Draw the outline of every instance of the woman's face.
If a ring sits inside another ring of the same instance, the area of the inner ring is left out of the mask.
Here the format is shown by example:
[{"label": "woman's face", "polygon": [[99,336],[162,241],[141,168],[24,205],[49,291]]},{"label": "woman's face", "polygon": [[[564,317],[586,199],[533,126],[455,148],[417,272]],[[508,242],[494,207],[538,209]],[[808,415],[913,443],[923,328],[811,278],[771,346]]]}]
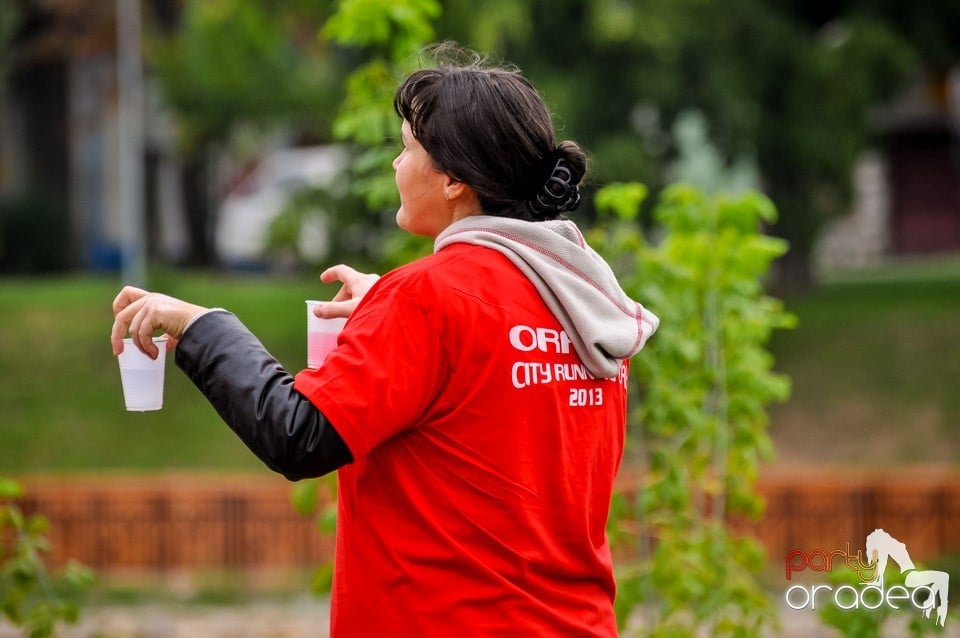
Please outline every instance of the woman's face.
[{"label": "woman's face", "polygon": [[444,187],[449,179],[447,175],[435,168],[429,155],[413,135],[409,123],[404,119],[401,129],[403,148],[393,162],[396,182],[401,202],[396,217],[399,226],[410,233],[431,237],[435,237],[454,220],[448,201],[444,196]]}]

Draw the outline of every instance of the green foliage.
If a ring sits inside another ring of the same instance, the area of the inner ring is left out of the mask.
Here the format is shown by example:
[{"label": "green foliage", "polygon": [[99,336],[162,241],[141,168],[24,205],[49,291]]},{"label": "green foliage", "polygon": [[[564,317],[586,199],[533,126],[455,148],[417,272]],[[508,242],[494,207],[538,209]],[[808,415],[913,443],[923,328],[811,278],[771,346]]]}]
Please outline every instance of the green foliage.
[{"label": "green foliage", "polygon": [[738,157],[728,168],[726,160],[710,140],[705,117],[698,111],[688,111],[678,115],[673,128],[673,135],[678,149],[677,158],[667,169],[667,175],[671,182],[685,182],[709,194],[721,191],[732,193],[738,193],[757,188],[759,183],[757,168],[750,157]]},{"label": "green foliage", "polygon": [[[274,4],[259,0],[184,1],[182,26],[174,36],[152,39],[148,58],[175,113],[182,146],[196,154],[218,151],[242,128],[281,129],[358,143],[365,150],[356,165],[356,188],[373,211],[397,203],[388,163],[396,150],[383,140],[395,136],[396,119],[389,106],[397,81],[416,61],[415,53],[431,39],[453,39],[519,64],[545,96],[562,135],[582,142],[592,152],[592,180],[601,185],[615,180],[642,179],[655,191],[677,179],[670,169],[683,146],[676,125],[690,109],[703,114],[720,159],[739,158],[756,165],[765,189],[781,210],[776,232],[791,241],[790,258],[803,262],[826,218],[848,211],[852,162],[873,139],[866,112],[888,99],[926,67],[941,76],[960,55],[960,9],[951,2],[903,3],[861,0],[828,6],[816,3],[774,3],[758,1],[650,0],[642,3],[617,0],[479,0],[299,0]],[[363,221],[380,230],[377,216],[369,213]]]},{"label": "green foliage", "polygon": [[344,45],[377,47],[387,51],[391,60],[398,61],[407,57],[433,38],[434,32],[432,21],[440,15],[440,4],[434,0],[340,0],[336,13],[330,18],[324,27],[324,34]]},{"label": "green foliage", "polygon": [[384,249],[385,267],[391,269],[408,263],[433,252],[433,241],[429,238],[405,232],[395,232],[386,238]]},{"label": "green foliage", "polygon": [[355,142],[365,149],[353,167],[356,175],[355,192],[362,195],[370,208],[377,209],[394,205],[399,201],[389,165],[397,151],[399,124],[392,107],[394,95],[399,79],[413,68],[417,60],[416,54],[435,37],[432,22],[440,15],[441,7],[437,0],[339,0],[336,11],[323,27],[323,35],[339,45],[364,48],[368,60],[352,72],[347,81],[346,98],[334,123],[334,134],[338,139]]},{"label": "green foliage", "polygon": [[[906,625],[909,635],[915,638],[931,635],[939,635],[944,633],[944,627],[939,626],[932,618],[924,618],[918,610],[909,602],[902,602],[898,611],[885,604],[881,604],[875,609],[861,608],[843,609],[835,605],[833,599],[827,602],[821,609],[819,615],[825,624],[837,628],[845,638],[882,638],[891,620],[906,615],[912,616]],[[847,585],[858,589],[863,585],[858,574],[850,569],[841,568],[831,571],[828,580],[834,589]],[[894,569],[888,569],[884,577],[883,587],[886,592],[892,587],[905,585],[906,574]],[[875,605],[874,594],[869,594],[870,606]],[[924,569],[923,565],[917,564],[916,569]]]},{"label": "green foliage", "polygon": [[[2,3],[0,6],[0,52],[6,52],[16,30],[19,25],[20,15],[17,5],[13,3]],[[0,94],[2,94],[7,74],[12,57],[4,53],[0,55]]]},{"label": "green foliage", "polygon": [[[292,261],[305,263],[309,266],[326,266],[332,263],[349,262],[359,269],[380,262],[383,251],[382,241],[385,223],[371,217],[365,203],[352,192],[348,171],[345,166],[341,174],[330,187],[307,187],[291,193],[281,213],[270,225],[266,251],[270,257],[289,257]],[[329,251],[313,256],[304,255],[302,248],[303,236],[310,237],[310,224],[316,224],[329,240]]]},{"label": "green foliage", "polygon": [[326,210],[336,210],[336,215],[327,216],[332,226],[331,236],[336,237],[334,260],[378,262],[379,266],[391,267],[397,265],[394,250],[398,249],[405,255],[423,250],[424,242],[400,237],[392,218],[382,213],[399,205],[391,163],[399,151],[399,119],[393,109],[393,98],[399,79],[413,69],[419,59],[417,55],[434,36],[432,23],[440,13],[440,4],[435,0],[341,0],[321,31],[322,36],[335,45],[357,49],[364,61],[353,70],[345,82],[346,94],[331,128],[335,139],[354,145],[357,154],[352,160],[348,178],[350,195],[337,195],[315,191],[288,206],[273,233],[273,246],[289,246],[294,242],[307,215],[317,213],[302,205],[307,200],[336,199]]},{"label": "green foliage", "polygon": [[17,198],[0,199],[0,272],[7,274],[20,273],[49,273],[66,271],[72,264],[70,245],[71,241],[67,205],[47,196],[34,194]]},{"label": "green foliage", "polygon": [[186,0],[180,4],[180,18],[175,30],[149,29],[144,54],[160,89],[160,95],[169,113],[182,167],[186,213],[195,223],[188,224],[191,252],[188,259],[195,264],[213,264],[214,258],[212,195],[217,186],[211,178],[228,166],[252,162],[262,155],[264,145],[291,145],[329,141],[333,114],[341,98],[341,83],[345,73],[342,57],[316,34],[329,13],[331,0],[292,0],[280,3],[257,0]]},{"label": "green foliage", "polygon": [[[675,128],[684,113],[694,109],[705,116],[711,140],[723,159],[740,158],[756,164],[764,189],[781,211],[776,231],[791,242],[790,260],[804,261],[824,220],[849,210],[852,164],[863,149],[875,141],[867,116],[869,109],[884,104],[925,66],[943,70],[956,63],[960,42],[955,36],[960,20],[957,4],[944,1],[910,4],[858,0],[841,4],[765,2],[761,0],[704,1],[700,0],[590,0],[531,0],[513,13],[496,13],[505,0],[486,0],[482,3],[448,0],[437,28],[440,34],[489,51],[519,65],[543,93],[564,136],[577,140],[592,151],[592,179],[601,185],[617,180],[643,180],[654,192],[678,179],[669,170],[682,145]],[[489,22],[497,22],[496,36],[491,37]]]},{"label": "green foliage", "polygon": [[641,473],[633,507],[615,501],[611,516],[611,542],[623,548],[635,548],[638,562],[620,569],[618,611],[621,625],[635,612],[652,636],[692,636],[705,629],[710,635],[755,636],[774,618],[770,603],[754,577],[763,564],[763,552],[753,539],[735,537],[726,526],[731,517],[757,517],[763,508],[754,488],[760,461],[772,455],[766,404],[788,398],[789,380],[772,371],[773,358],[765,347],[774,329],[792,327],[794,320],[779,301],[765,295],[761,282],[772,261],[786,252],[786,242],[760,234],[761,222],[772,223],[777,213],[769,200],[753,191],[733,198],[723,195],[710,196],[682,183],[665,189],[652,213],[664,238],[656,245],[649,243],[640,228],[639,214],[647,189],[639,184],[614,184],[601,189],[595,198],[600,222],[588,238],[612,265],[626,291],[656,312],[663,321],[657,334],[632,363],[633,405],[629,423],[628,462]]},{"label": "green foliage", "polygon": [[[333,534],[336,529],[337,513],[337,486],[335,473],[322,478],[298,483],[291,489],[291,501],[294,508],[300,515],[314,518],[319,533],[329,535]],[[329,594],[332,585],[333,561],[329,560],[318,567],[315,571],[311,583],[311,589],[315,595]]]},{"label": "green foliage", "polygon": [[329,2],[317,0],[277,3],[268,3],[261,0],[223,0],[208,2],[194,0],[184,3],[182,25],[171,35],[155,33],[148,39],[147,56],[160,83],[165,100],[176,116],[178,138],[183,152],[196,157],[230,142],[230,138],[242,129],[258,129],[261,136],[276,129],[291,128],[300,132],[323,136],[328,131],[342,73],[334,57],[315,35],[329,10]]},{"label": "green foliage", "polygon": [[12,481],[0,478],[0,612],[15,625],[23,628],[25,636],[31,638],[47,638],[53,635],[58,622],[75,623],[79,616],[83,593],[93,583],[93,573],[84,566],[71,562],[56,580],[49,574],[43,559],[49,548],[44,536],[47,526],[46,520],[38,516],[25,516],[13,501],[22,496],[21,486]]},{"label": "green foliage", "polygon": [[[440,4],[435,0],[339,0],[335,12],[323,26],[322,34],[340,45],[366,48],[369,60],[356,69],[347,80],[347,96],[334,123],[334,135],[339,139],[352,142],[364,149],[353,163],[352,192],[363,198],[368,208],[374,211],[399,203],[390,165],[397,151],[394,141],[398,137],[399,123],[392,106],[398,78],[411,69],[417,51],[421,50],[434,35],[432,22],[440,13]],[[299,484],[292,493],[294,507],[303,515],[315,516],[320,533],[332,533],[336,524],[336,501],[335,476]],[[424,250],[427,244],[422,241],[407,239],[408,233],[395,233],[386,237],[387,254],[401,254],[405,257]],[[312,583],[313,592],[320,594],[328,592],[332,583],[332,564],[319,566]],[[325,481],[330,494],[324,507],[320,507],[318,482]]]},{"label": "green foliage", "polygon": [[443,14],[438,20],[437,29],[441,39],[467,43],[478,51],[502,52],[510,41],[524,41],[532,35],[534,27],[530,1],[520,2],[513,0],[485,0],[481,3],[474,0],[443,0]]}]

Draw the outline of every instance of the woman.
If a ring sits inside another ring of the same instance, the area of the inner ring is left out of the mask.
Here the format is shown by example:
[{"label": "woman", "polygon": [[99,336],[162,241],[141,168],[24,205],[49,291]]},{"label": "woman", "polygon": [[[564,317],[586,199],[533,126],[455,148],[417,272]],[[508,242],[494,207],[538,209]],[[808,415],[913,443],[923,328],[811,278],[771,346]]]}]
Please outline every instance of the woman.
[{"label": "woman", "polygon": [[615,585],[605,527],[625,434],[627,361],[656,329],[659,320],[625,295],[607,265],[587,246],[575,225],[559,216],[577,206],[586,157],[574,142],[556,143],[547,109],[535,89],[517,72],[474,64],[421,70],[406,78],[395,95],[404,147],[393,163],[401,202],[396,223],[406,231],[435,238],[435,253],[379,278],[337,265],[321,278],[344,283],[334,301],[317,308],[320,316],[350,316],[337,347],[320,368],[289,376],[232,314],[125,287],[114,304],[113,348],[117,352],[128,329],[139,349],[156,352],[149,338],[158,329],[177,341],[176,361],[246,444],[271,467],[293,480],[339,470],[338,522],[331,620],[331,636],[615,636]]}]

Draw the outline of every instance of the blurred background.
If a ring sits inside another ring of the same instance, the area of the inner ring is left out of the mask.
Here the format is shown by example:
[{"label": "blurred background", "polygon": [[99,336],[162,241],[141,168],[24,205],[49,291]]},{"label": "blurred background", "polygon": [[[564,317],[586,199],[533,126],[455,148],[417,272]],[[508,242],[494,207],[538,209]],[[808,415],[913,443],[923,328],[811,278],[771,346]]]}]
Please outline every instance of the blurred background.
[{"label": "blurred background", "polygon": [[[792,398],[771,408],[770,432],[777,454],[761,475],[779,487],[816,477],[824,499],[843,495],[831,516],[902,476],[924,517],[926,555],[947,564],[960,536],[960,505],[950,507],[960,446],[960,92],[960,3],[948,1],[847,0],[833,3],[688,0],[288,0],[0,0],[0,473],[25,485],[24,507],[49,517],[54,565],[76,556],[101,574],[92,610],[109,610],[86,635],[268,635],[265,629],[184,629],[156,606],[179,604],[183,616],[239,602],[270,617],[272,600],[309,635],[326,626],[324,601],[300,598],[330,553],[329,529],[295,513],[286,483],[269,474],[238,442],[187,380],[170,366],[162,412],[126,414],[108,338],[111,300],[126,282],[236,312],[290,371],[305,367],[304,299],[330,297],[336,291],[319,283],[319,270],[338,261],[380,273],[421,253],[426,246],[396,232],[391,159],[398,148],[399,122],[391,110],[392,89],[428,42],[453,40],[519,67],[540,90],[554,114],[559,137],[577,140],[592,156],[587,192],[615,182],[640,181],[655,194],[671,183],[686,181],[709,193],[760,190],[774,202],[780,218],[764,230],[790,242],[764,285],[798,317],[797,329],[776,332],[770,345],[778,371],[792,378]],[[597,221],[590,196],[573,217],[585,227]],[[271,551],[278,534],[300,549]],[[109,517],[123,521],[106,532]]]}]

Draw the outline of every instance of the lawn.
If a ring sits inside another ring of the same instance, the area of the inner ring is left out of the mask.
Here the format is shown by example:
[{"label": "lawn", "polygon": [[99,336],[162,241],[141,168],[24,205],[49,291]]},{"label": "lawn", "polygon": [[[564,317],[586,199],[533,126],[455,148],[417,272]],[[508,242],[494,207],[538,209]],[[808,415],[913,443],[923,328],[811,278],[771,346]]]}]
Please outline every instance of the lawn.
[{"label": "lawn", "polygon": [[[111,303],[120,286],[115,278],[82,277],[45,279],[0,279],[0,380],[0,474],[39,471],[194,469],[256,469],[262,467],[230,431],[170,359],[167,363],[164,410],[151,413],[129,413],[124,410],[117,363],[110,349]],[[322,285],[316,277],[286,278],[231,277],[180,273],[160,275],[154,279],[152,288],[205,305],[223,307],[236,312],[286,368],[297,372],[305,363],[305,298],[331,297],[335,288]]]},{"label": "lawn", "polygon": [[854,275],[834,276],[810,293],[787,300],[789,308],[800,317],[797,330],[776,334],[772,346],[777,358],[777,368],[793,378],[793,395],[788,404],[774,408],[772,431],[780,460],[837,464],[880,465],[899,463],[953,463],[960,458],[960,442],[956,435],[960,417],[960,260],[955,259],[900,263]]},{"label": "lawn", "polygon": [[[870,465],[922,462],[951,462],[960,456],[960,442],[954,433],[960,420],[960,261],[943,264],[899,267],[833,280],[804,295],[786,300],[801,322],[796,330],[777,334],[772,344],[779,370],[792,376],[794,389],[790,403],[774,407],[772,429],[781,461]],[[124,410],[116,361],[110,350],[111,303],[120,286],[114,277],[0,279],[0,475],[39,471],[208,470],[259,470],[262,466],[239,442],[175,365],[168,360],[164,410],[154,413],[129,413]],[[336,288],[320,284],[316,277],[229,276],[192,273],[161,273],[153,279],[153,288],[208,306],[222,306],[235,312],[291,372],[300,370],[305,360],[305,299],[332,297]]]}]

